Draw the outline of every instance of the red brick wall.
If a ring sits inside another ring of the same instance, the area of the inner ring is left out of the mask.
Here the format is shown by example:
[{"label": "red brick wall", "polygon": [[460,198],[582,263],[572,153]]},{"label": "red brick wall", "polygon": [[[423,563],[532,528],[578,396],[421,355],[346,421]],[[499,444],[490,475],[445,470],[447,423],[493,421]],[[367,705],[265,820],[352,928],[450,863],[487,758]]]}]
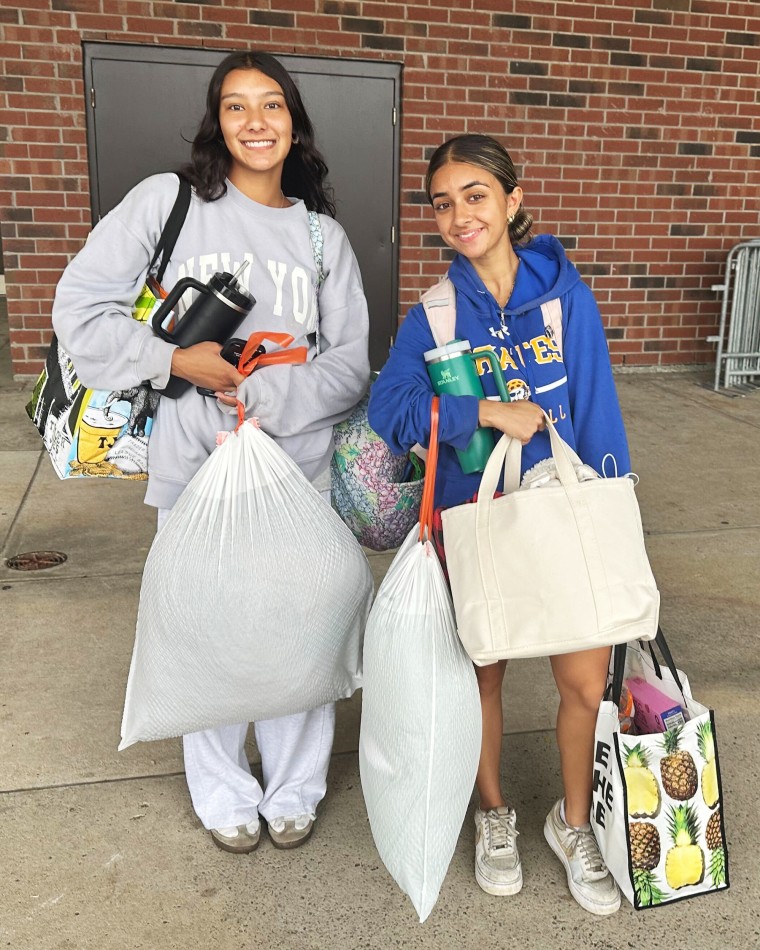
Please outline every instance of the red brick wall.
[{"label": "red brick wall", "polygon": [[50,304],[60,270],[81,245],[90,226],[80,41],[138,42],[226,48],[253,45],[275,52],[403,60],[400,315],[441,272],[446,258],[421,190],[427,155],[446,137],[466,130],[492,133],[504,140],[521,170],[527,205],[540,231],[558,234],[595,292],[607,323],[613,361],[630,365],[666,365],[711,362],[714,349],[702,341],[717,328],[719,302],[709,286],[721,280],[727,251],[738,241],[758,236],[758,189],[760,185],[760,10],[757,3],[720,0],[606,0],[602,2],[522,2],[511,7],[502,0],[416,0],[412,3],[359,0],[309,0],[161,2],[157,0],[25,0],[0,9],[4,74],[0,81],[0,206],[14,369],[20,375],[38,371],[50,333]]}]

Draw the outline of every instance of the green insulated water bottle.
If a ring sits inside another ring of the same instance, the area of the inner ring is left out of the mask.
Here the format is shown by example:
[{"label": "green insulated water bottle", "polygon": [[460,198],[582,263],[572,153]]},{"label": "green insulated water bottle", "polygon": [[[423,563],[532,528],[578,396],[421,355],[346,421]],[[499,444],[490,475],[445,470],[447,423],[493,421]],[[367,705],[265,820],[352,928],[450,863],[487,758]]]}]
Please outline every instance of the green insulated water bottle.
[{"label": "green insulated water bottle", "polygon": [[[487,359],[491,365],[494,379],[502,401],[510,401],[498,359],[492,350],[471,351],[469,340],[454,340],[444,346],[433,349],[424,353],[427,370],[437,395],[471,395],[481,399],[485,398],[475,364],[476,360]],[[467,474],[483,471],[494,446],[493,429],[478,427],[465,450],[456,450],[462,470]]]}]

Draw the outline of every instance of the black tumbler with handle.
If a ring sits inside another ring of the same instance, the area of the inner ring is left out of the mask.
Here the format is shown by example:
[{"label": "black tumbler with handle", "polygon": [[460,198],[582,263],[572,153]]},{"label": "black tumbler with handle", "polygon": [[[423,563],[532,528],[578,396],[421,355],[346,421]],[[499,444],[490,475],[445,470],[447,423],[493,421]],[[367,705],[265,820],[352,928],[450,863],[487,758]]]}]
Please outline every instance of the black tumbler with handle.
[{"label": "black tumbler with handle", "polygon": [[[192,277],[182,278],[172,289],[152,318],[152,330],[161,338],[182,348],[187,348],[201,342],[209,341],[224,344],[235,332],[255,304],[255,298],[240,283],[237,278],[243,268],[249,262],[245,262],[234,275],[226,272],[216,272],[205,285]],[[161,325],[186,291],[191,288],[197,290],[199,294],[172,330],[167,330]],[[166,387],[159,393],[170,398],[177,398],[192,384],[188,381],[172,374]]]}]

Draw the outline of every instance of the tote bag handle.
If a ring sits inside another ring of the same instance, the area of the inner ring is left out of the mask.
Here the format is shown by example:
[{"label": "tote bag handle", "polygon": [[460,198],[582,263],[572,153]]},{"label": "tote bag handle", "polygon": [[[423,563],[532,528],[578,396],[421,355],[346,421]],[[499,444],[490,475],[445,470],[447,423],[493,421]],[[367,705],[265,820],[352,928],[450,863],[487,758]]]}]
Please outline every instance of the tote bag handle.
[{"label": "tote bag handle", "polygon": [[[519,440],[504,434],[496,445],[488,461],[482,478],[477,501],[478,525],[485,525],[502,470],[504,467],[504,493],[509,494],[518,490],[520,481],[522,446]],[[557,474],[562,485],[566,488],[579,483],[575,468],[583,463],[571,447],[560,437],[548,416],[544,413],[547,429],[549,433],[553,458],[557,467]]]},{"label": "tote bag handle", "polygon": [[[675,663],[661,627],[659,625],[655,639],[647,644],[659,678],[662,678],[658,662],[653,649],[653,642],[657,646],[684,700],[684,708],[686,708],[686,701],[682,684]],[[619,705],[622,692],[622,687],[624,676],[627,644],[623,643],[614,647],[613,673],[611,685],[611,697],[615,705]]]},{"label": "tote bag handle", "polygon": [[[479,492],[479,498],[483,496],[492,499],[497,488],[502,469],[504,467],[504,493],[508,494],[518,490],[520,481],[522,446],[519,440],[504,434],[495,447],[485,468]],[[560,481],[566,488],[579,482],[574,468],[582,464],[576,452],[561,438],[547,414],[543,413],[549,435],[553,458],[557,467],[557,472]]]},{"label": "tote bag handle", "polygon": [[420,509],[420,530],[419,537],[420,543],[429,540],[432,536],[432,530],[434,503],[435,481],[438,451],[439,397],[434,395],[431,406],[431,426],[429,444],[427,452],[424,485]]}]

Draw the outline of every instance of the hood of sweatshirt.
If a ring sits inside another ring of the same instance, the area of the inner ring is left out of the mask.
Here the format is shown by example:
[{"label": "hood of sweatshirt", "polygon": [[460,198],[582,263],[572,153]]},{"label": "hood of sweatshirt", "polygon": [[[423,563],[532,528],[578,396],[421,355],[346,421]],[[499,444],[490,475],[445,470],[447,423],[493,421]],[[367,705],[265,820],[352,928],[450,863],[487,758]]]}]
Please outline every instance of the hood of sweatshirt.
[{"label": "hood of sweatshirt", "polygon": [[527,245],[515,245],[514,250],[519,260],[519,271],[508,307],[501,309],[469,260],[458,254],[449,268],[448,275],[456,287],[457,293],[466,296],[473,310],[489,321],[500,312],[507,316],[520,316],[538,307],[546,301],[562,296],[572,289],[581,279],[574,265],[569,261],[561,244],[554,236],[544,235],[535,238]]},{"label": "hood of sweatshirt", "polygon": [[[560,242],[551,236],[541,236],[514,249],[520,261],[514,288],[506,307],[501,308],[468,260],[459,254],[450,264],[448,276],[456,288],[456,338],[468,341],[473,352],[489,350],[497,357],[510,400],[530,399],[544,409],[562,438],[596,471],[603,472],[605,455],[614,455],[619,472],[627,472],[630,462],[602,322],[592,293],[568,259]],[[388,362],[371,389],[369,421],[396,453],[404,451],[417,442],[424,445],[429,441],[431,386],[423,355],[435,342],[422,304],[413,308],[400,328]],[[480,473],[464,474],[455,452],[467,446],[477,425],[477,396],[441,396],[440,450],[436,480],[436,505],[453,506],[471,498],[480,484]],[[521,450],[521,468],[523,472],[552,455],[547,432],[539,432]],[[562,312],[562,342],[556,338],[552,325],[547,327],[541,304],[559,298]],[[485,397],[498,398],[491,361],[474,359]]]}]

